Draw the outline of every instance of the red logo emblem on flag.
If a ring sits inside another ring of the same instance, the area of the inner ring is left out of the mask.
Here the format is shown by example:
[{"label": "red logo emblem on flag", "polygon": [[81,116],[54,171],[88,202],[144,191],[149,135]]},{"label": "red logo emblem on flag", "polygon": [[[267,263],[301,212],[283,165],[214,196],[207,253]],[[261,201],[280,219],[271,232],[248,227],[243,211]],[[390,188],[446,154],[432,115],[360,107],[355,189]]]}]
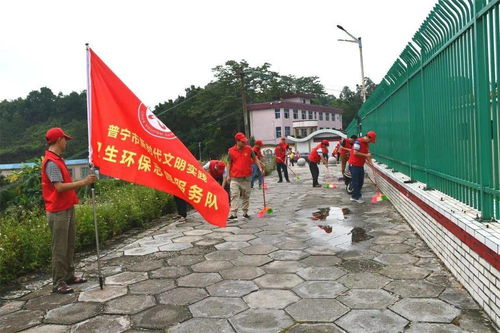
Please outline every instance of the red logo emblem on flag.
[{"label": "red logo emblem on flag", "polygon": [[141,102],[138,108],[138,118],[144,130],[151,135],[159,138],[168,139],[173,139],[177,137],[174,134],[151,110],[151,109],[147,107]]}]

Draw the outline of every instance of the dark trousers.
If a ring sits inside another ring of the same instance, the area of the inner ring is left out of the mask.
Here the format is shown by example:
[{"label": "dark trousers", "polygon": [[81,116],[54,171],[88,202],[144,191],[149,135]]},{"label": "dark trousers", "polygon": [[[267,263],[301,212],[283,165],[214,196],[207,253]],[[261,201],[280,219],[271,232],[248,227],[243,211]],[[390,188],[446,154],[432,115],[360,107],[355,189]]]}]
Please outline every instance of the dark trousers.
[{"label": "dark trousers", "polygon": [[361,190],[364,183],[364,169],[361,165],[361,167],[357,166],[351,166],[350,165],[352,188],[353,188],[352,197],[354,199],[359,199],[362,197]]},{"label": "dark trousers", "polygon": [[292,166],[294,166],[295,160],[296,159],[290,159],[290,162]]},{"label": "dark trousers", "polygon": [[309,164],[309,168],[312,176],[313,182],[313,187],[320,184],[318,182],[319,172],[318,163],[312,162],[310,160]]},{"label": "dark trousers", "polygon": [[285,163],[277,163],[277,168],[279,179],[279,181],[283,181],[282,173],[283,173],[285,178],[288,183],[289,181],[288,172],[287,167]]},{"label": "dark trousers", "polygon": [[187,215],[187,203],[183,200],[175,196],[174,197],[176,206],[178,214],[183,217],[186,217]]}]

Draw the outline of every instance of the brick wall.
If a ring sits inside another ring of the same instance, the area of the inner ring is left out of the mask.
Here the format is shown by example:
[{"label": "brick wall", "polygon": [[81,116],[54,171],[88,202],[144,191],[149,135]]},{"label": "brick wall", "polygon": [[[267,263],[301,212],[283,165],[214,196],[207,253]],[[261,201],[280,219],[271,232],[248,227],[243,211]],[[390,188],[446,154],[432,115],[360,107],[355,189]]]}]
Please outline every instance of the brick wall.
[{"label": "brick wall", "polygon": [[453,274],[463,285],[496,324],[500,327],[500,262],[499,258],[500,238],[500,227],[498,222],[484,223],[473,220],[478,212],[473,209],[436,190],[424,191],[425,184],[419,183],[406,184],[407,176],[400,173],[395,173],[379,163],[373,170],[367,166],[366,171],[372,179],[376,173],[378,183],[382,192],[386,194],[395,207]]}]

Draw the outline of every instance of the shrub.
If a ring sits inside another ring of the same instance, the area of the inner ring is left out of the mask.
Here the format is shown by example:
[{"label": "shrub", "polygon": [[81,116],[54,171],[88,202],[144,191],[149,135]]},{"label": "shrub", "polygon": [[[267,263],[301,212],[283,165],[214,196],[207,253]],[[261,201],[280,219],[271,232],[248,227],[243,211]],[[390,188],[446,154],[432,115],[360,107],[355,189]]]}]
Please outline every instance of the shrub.
[{"label": "shrub", "polygon": [[[0,216],[0,284],[7,282],[19,276],[48,265],[50,261],[51,236],[44,210],[39,207],[27,210],[20,206],[12,206]],[[144,224],[165,213],[173,211],[175,206],[174,201],[171,195],[149,188],[116,180],[108,179],[99,181],[96,186],[96,208],[100,242],[103,242],[131,228],[144,226]],[[77,223],[76,251],[96,246],[92,202],[89,195],[80,205],[75,206]]]}]

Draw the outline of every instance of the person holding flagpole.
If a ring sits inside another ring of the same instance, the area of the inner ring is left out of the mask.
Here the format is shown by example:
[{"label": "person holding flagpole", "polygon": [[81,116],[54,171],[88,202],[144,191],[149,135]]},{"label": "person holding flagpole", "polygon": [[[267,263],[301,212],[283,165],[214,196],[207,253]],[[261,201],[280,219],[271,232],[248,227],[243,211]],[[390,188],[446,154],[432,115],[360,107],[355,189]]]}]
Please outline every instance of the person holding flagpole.
[{"label": "person holding flagpole", "polygon": [[235,136],[236,144],[228,150],[229,159],[228,160],[228,166],[229,174],[226,181],[230,183],[230,191],[231,195],[230,206],[231,204],[229,220],[233,220],[237,219],[237,213],[240,207],[239,199],[241,199],[241,208],[243,212],[243,217],[248,219],[251,217],[248,214],[249,207],[250,187],[250,179],[252,175],[252,164],[255,163],[262,174],[263,168],[261,161],[257,158],[255,153],[249,145],[247,145],[248,140],[244,134],[239,131]]},{"label": "person holding flagpole", "polygon": [[60,128],[52,128],[47,131],[45,138],[49,146],[42,163],[41,172],[42,194],[47,214],[48,223],[52,236],[52,271],[53,293],[67,294],[75,291],[68,284],[86,283],[87,279],[74,276],[75,271],[73,258],[74,256],[76,229],[74,205],[79,202],[75,190],[96,182],[96,174],[90,174],[85,179],[73,182],[64,160],[60,155],[66,149],[67,141],[73,139]]}]

